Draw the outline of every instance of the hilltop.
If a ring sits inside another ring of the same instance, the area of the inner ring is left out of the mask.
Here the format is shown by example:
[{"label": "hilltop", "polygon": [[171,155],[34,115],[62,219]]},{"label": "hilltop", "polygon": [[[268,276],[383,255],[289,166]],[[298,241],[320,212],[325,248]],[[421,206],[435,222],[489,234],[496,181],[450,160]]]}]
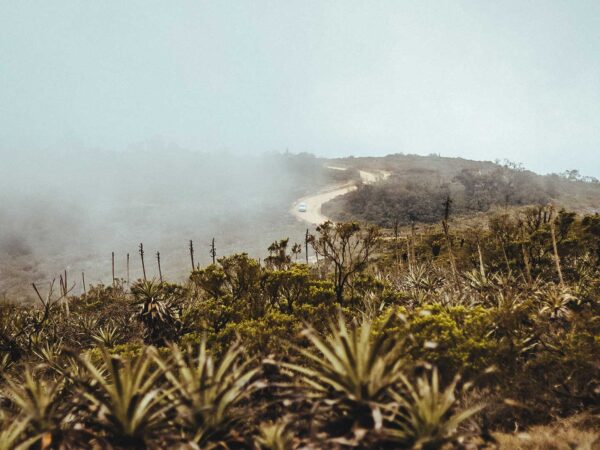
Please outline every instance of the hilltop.
[{"label": "hilltop", "polygon": [[[580,177],[576,171],[568,171],[562,174],[539,175],[513,163],[488,162],[436,156],[425,156],[396,154],[383,157],[346,158],[331,160],[327,163],[347,171],[335,171],[338,178],[344,174],[357,183],[358,189],[330,201],[323,206],[324,213],[333,219],[342,221],[355,220],[373,223],[390,228],[396,223],[403,225],[411,223],[434,223],[442,219],[445,212],[444,205],[447,199],[451,199],[451,214],[465,217],[488,212],[501,208],[519,207],[552,203],[558,208],[564,208],[583,213],[593,213],[600,210],[600,184],[597,179]],[[362,183],[359,176],[359,170],[383,171],[390,175],[386,179],[376,183]]]}]

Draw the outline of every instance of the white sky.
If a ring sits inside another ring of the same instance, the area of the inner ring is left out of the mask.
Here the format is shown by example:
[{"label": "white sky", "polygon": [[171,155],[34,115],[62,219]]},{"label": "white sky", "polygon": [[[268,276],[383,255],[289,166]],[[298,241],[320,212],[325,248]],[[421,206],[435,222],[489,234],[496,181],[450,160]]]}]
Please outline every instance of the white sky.
[{"label": "white sky", "polygon": [[99,148],[121,150],[156,137],[192,149],[254,152],[280,150],[307,151],[326,156],[377,155],[397,152],[446,155],[488,160],[508,158],[542,173],[577,167],[584,174],[600,176],[600,1],[444,1],[258,0],[170,1],[48,1],[0,0],[0,151],[7,154],[24,149],[53,152],[63,148]]}]

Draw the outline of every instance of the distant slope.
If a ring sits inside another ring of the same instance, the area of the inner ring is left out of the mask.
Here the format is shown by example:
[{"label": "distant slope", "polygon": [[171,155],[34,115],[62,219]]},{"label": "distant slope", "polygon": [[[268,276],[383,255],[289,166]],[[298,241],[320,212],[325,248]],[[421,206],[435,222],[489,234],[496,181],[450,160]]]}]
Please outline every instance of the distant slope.
[{"label": "distant slope", "polygon": [[600,184],[596,182],[587,182],[554,174],[545,176],[539,175],[510,163],[502,164],[436,156],[398,155],[382,157],[348,158],[329,160],[328,165],[347,168],[348,172],[366,170],[374,172],[383,171],[390,174],[386,180],[376,184],[361,184],[357,190],[331,200],[322,207],[323,213],[337,221],[358,220],[376,223],[390,228],[397,220],[400,224],[407,224],[413,221],[428,223],[439,221],[444,213],[444,202],[449,196],[452,201],[452,213],[463,215],[485,212],[499,206],[520,206],[553,202],[559,207],[586,213],[600,211]]}]

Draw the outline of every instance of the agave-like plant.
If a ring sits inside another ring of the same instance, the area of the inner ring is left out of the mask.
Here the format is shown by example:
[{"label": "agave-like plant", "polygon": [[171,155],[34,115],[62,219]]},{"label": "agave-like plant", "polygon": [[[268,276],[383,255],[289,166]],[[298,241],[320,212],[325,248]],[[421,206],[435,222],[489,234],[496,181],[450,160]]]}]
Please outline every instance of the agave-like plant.
[{"label": "agave-like plant", "polygon": [[40,359],[47,364],[52,365],[56,364],[60,358],[63,352],[63,345],[61,340],[55,342],[51,342],[47,341],[36,346],[32,350],[35,355]]},{"label": "agave-like plant", "polygon": [[395,389],[391,391],[393,402],[385,406],[387,411],[392,411],[392,415],[387,420],[383,431],[384,439],[415,449],[437,449],[456,438],[459,425],[467,419],[477,413],[484,406],[477,406],[460,411],[456,411],[456,403],[455,393],[458,377],[445,389],[441,390],[438,372],[435,368],[430,378],[426,376],[418,378],[415,386],[403,376],[402,378],[403,392]]},{"label": "agave-like plant", "polygon": [[0,450],[29,450],[33,444],[35,444],[40,439],[39,435],[32,438],[25,438],[25,431],[29,423],[28,419],[24,419],[13,420],[9,421],[5,419],[1,421],[2,425],[0,428]]},{"label": "agave-like plant", "polygon": [[476,269],[463,273],[463,283],[472,290],[484,295],[495,287],[492,279],[480,271]]},{"label": "agave-like plant", "polygon": [[[63,388],[63,384],[40,380],[34,374],[31,368],[27,367],[24,373],[24,380],[20,382],[12,378],[6,378],[7,392],[24,420],[27,436],[29,441],[39,440],[45,443],[46,447],[56,446],[67,441],[69,433],[62,429],[62,425],[68,413],[69,404],[66,400],[66,393]],[[12,435],[20,434],[16,429],[6,433]]]},{"label": "agave-like plant", "polygon": [[138,317],[145,326],[146,330],[146,334],[145,338],[146,342],[153,344],[163,344],[172,340],[180,327],[180,313],[174,304],[174,300],[170,295],[166,294],[161,284],[151,281],[142,281],[131,286],[131,292],[135,299],[135,303],[138,307]]},{"label": "agave-like plant", "polygon": [[441,286],[443,281],[433,268],[425,265],[412,265],[410,268],[404,279],[404,284],[408,289],[428,292],[432,292]]},{"label": "agave-like plant", "polygon": [[282,420],[277,422],[269,422],[261,424],[259,429],[260,433],[255,439],[255,444],[258,449],[271,450],[291,450],[297,447],[293,437],[288,428],[288,424]]},{"label": "agave-like plant", "polygon": [[369,291],[360,297],[360,303],[359,310],[364,316],[370,320],[373,320],[380,316],[387,306],[385,301],[381,295],[377,295],[375,292]]},{"label": "agave-like plant", "polygon": [[[299,376],[301,398],[311,400],[316,404],[332,404],[333,422],[337,419],[352,428],[377,429],[381,428],[381,403],[386,401],[388,390],[403,381],[402,369],[405,361],[404,341],[389,337],[384,333],[375,334],[371,322],[365,320],[360,326],[349,328],[341,316],[336,327],[332,325],[330,336],[322,337],[312,330],[307,330],[306,334],[315,349],[311,350],[300,349],[301,353],[309,361],[307,366],[285,363],[281,365]],[[339,425],[340,431],[345,435],[344,425]],[[387,322],[382,326],[387,327]]]},{"label": "agave-like plant", "polygon": [[106,349],[102,347],[103,364],[100,368],[82,356],[81,361],[89,373],[94,384],[81,383],[85,396],[96,412],[90,419],[91,425],[102,433],[107,444],[114,444],[136,448],[146,448],[155,446],[167,436],[165,430],[168,425],[167,412],[173,407],[164,401],[169,392],[160,381],[163,373],[153,367],[154,356],[149,355],[156,351],[151,346],[144,353],[132,360],[123,360],[110,354]]},{"label": "agave-like plant", "polygon": [[531,310],[531,300],[518,293],[499,291],[491,296],[489,306],[494,309],[496,318],[494,327],[489,334],[493,334],[499,338],[506,336],[510,336],[527,328],[526,323]]},{"label": "agave-like plant", "polygon": [[214,443],[227,441],[230,437],[229,432],[248,420],[247,413],[237,408],[243,400],[247,399],[261,384],[256,378],[259,368],[250,368],[251,360],[242,358],[243,350],[239,345],[234,345],[217,361],[207,350],[204,339],[200,344],[197,356],[195,357],[190,347],[186,352],[182,352],[176,345],[171,346],[172,362],[157,357],[157,362],[164,372],[167,379],[174,389],[177,406],[177,415],[184,428],[191,436],[193,441],[202,448],[209,448]]},{"label": "agave-like plant", "polygon": [[77,325],[80,330],[80,332],[86,335],[95,330],[98,326],[98,322],[99,322],[98,318],[87,314],[83,314],[76,317]]},{"label": "agave-like plant", "polygon": [[548,285],[547,287],[536,292],[536,296],[539,298],[542,305],[539,312],[541,316],[550,318],[552,320],[556,320],[560,319],[567,320],[573,315],[573,306],[578,303],[578,299],[565,289],[563,288],[552,285]]},{"label": "agave-like plant", "polygon": [[109,348],[115,346],[121,338],[121,334],[118,327],[111,324],[109,324],[99,328],[91,337],[94,341],[101,345]]}]

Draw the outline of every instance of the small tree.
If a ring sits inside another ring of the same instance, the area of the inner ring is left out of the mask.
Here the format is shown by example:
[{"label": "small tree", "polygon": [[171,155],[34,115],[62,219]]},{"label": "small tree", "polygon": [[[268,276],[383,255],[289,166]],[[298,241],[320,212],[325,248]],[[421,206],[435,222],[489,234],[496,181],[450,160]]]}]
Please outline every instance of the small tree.
[{"label": "small tree", "polygon": [[289,238],[288,238],[273,242],[268,248],[269,255],[265,259],[265,263],[267,267],[276,269],[280,270],[284,270],[291,264],[292,256],[289,254],[287,252],[289,242]]},{"label": "small tree", "polygon": [[258,314],[262,309],[260,294],[256,295],[259,290],[259,286],[261,271],[258,261],[248,257],[247,253],[242,253],[216,259],[218,264],[212,264],[203,269],[198,269],[191,273],[190,279],[194,285],[206,293],[208,298],[224,300],[230,308],[234,305],[238,308],[244,305],[251,310],[252,315]]},{"label": "small tree", "polygon": [[354,274],[362,271],[366,268],[369,258],[378,246],[380,234],[379,229],[375,226],[362,226],[356,222],[344,223],[334,223],[327,221],[316,228],[318,235],[311,235],[310,242],[315,252],[334,266],[333,278],[337,302],[343,302],[345,289]]}]

